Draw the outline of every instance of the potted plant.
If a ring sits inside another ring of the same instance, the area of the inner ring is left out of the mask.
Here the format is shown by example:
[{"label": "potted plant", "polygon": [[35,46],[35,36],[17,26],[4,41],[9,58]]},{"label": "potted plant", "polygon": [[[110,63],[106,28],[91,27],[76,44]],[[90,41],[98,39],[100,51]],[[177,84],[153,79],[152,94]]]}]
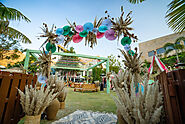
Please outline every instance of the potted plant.
[{"label": "potted plant", "polygon": [[50,90],[50,86],[48,86],[45,90],[43,86],[42,88],[38,90],[36,87],[32,87],[32,85],[28,86],[27,84],[25,87],[25,93],[18,89],[18,91],[20,95],[20,102],[24,112],[25,112],[25,119],[24,123],[27,124],[40,124],[40,121],[41,113],[43,113],[47,106],[54,100],[57,95],[57,93],[53,93],[54,91],[55,90]]},{"label": "potted plant", "polygon": [[64,109],[65,107],[65,100],[67,95],[67,91],[65,87],[64,89],[58,97],[58,99],[60,103],[60,109]]}]

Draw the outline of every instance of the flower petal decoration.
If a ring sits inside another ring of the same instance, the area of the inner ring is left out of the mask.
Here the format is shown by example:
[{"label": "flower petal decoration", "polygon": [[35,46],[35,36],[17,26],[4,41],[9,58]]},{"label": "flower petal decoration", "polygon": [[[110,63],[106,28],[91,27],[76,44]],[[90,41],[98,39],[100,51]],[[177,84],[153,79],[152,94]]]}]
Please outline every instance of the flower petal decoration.
[{"label": "flower petal decoration", "polygon": [[71,30],[68,34],[68,36],[72,37],[74,34]]},{"label": "flower petal decoration", "polygon": [[86,23],[83,25],[84,30],[88,31],[86,32],[92,31],[94,27],[92,23],[90,22]]},{"label": "flower petal decoration", "polygon": [[49,41],[46,45],[46,50],[49,52],[51,49],[51,43]]},{"label": "flower petal decoration", "polygon": [[40,75],[39,74],[38,81],[38,82],[43,84],[46,83],[47,77]]},{"label": "flower petal decoration", "polygon": [[49,41],[46,45],[46,49],[49,53],[50,49],[52,54],[53,53],[56,51],[56,47],[55,44],[51,44]]},{"label": "flower petal decoration", "polygon": [[78,33],[82,32],[83,30],[83,26],[81,25],[77,25],[75,29]]},{"label": "flower petal decoration", "polygon": [[76,35],[73,35],[73,39],[72,39],[74,43],[78,43],[82,41],[83,37],[81,37],[77,32]]},{"label": "flower petal decoration", "polygon": [[134,56],[135,52],[133,50],[129,50],[128,53],[133,56]]},{"label": "flower petal decoration", "polygon": [[110,29],[106,31],[105,34],[106,39],[111,40],[115,40],[117,37],[117,35],[115,35],[115,31],[112,29]]},{"label": "flower petal decoration", "polygon": [[86,37],[88,33],[86,30],[84,30],[78,34],[82,37]]},{"label": "flower petal decoration", "polygon": [[96,37],[98,39],[102,38],[104,35],[105,34],[98,31]]},{"label": "flower petal decoration", "polygon": [[51,53],[54,53],[56,51],[56,47],[54,43],[51,48]]},{"label": "flower petal decoration", "polygon": [[62,35],[64,31],[63,28],[57,28],[56,32],[54,32],[58,35]]},{"label": "flower petal decoration", "polygon": [[63,34],[64,36],[68,35],[71,30],[71,27],[69,26],[64,26],[63,29],[64,30]]},{"label": "flower petal decoration", "polygon": [[65,36],[61,35],[57,37],[56,40],[57,41],[59,42],[55,44],[59,45],[62,44],[64,41],[64,37]]},{"label": "flower petal decoration", "polygon": [[124,47],[127,43],[128,44],[130,45],[131,43],[131,39],[128,37],[124,37],[121,39],[121,43]]},{"label": "flower petal decoration", "polygon": [[49,52],[47,51],[45,51],[46,56]]},{"label": "flower petal decoration", "polygon": [[130,45],[128,44],[127,43],[124,47],[125,50],[128,51],[131,49]]},{"label": "flower petal decoration", "polygon": [[92,32],[95,34],[99,31],[98,30],[97,28],[93,28]]},{"label": "flower petal decoration", "polygon": [[109,19],[105,19],[103,20],[101,25],[106,26],[109,30],[111,28],[112,24],[111,20]]},{"label": "flower petal decoration", "polygon": [[103,33],[108,30],[107,26],[102,25],[98,28],[99,32]]}]

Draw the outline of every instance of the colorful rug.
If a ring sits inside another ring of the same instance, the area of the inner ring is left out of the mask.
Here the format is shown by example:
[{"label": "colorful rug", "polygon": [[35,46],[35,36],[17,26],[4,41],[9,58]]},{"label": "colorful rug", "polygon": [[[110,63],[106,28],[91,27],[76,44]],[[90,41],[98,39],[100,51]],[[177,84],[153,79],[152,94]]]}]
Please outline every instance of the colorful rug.
[{"label": "colorful rug", "polygon": [[116,124],[117,120],[117,116],[113,114],[105,113],[96,112],[88,111],[87,111],[78,110],[73,113],[52,123],[53,124]]}]

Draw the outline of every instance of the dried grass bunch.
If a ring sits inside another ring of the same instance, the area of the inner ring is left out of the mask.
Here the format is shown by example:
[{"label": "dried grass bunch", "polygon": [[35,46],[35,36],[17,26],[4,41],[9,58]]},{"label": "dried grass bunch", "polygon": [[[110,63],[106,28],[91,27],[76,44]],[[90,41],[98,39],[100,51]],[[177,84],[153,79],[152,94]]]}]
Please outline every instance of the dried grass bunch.
[{"label": "dried grass bunch", "polygon": [[47,24],[43,23],[43,27],[41,27],[41,28],[43,32],[40,36],[41,37],[46,37],[47,38],[45,42],[42,44],[40,48],[45,44],[48,42],[52,43],[50,44],[54,44],[58,41],[56,40],[58,36],[58,34],[57,36],[54,32],[56,28],[53,24],[52,27],[50,31],[49,30]]},{"label": "dried grass bunch", "polygon": [[[111,29],[113,29],[116,33],[116,34],[118,37],[118,42],[119,40],[119,39],[122,35],[127,36],[134,39],[134,43],[135,42],[138,40],[137,36],[136,36],[133,34],[128,31],[134,30],[132,29],[134,28],[128,26],[131,25],[133,21],[131,17],[130,16],[132,12],[131,10],[126,16],[124,20],[123,14],[124,16],[123,6],[121,6],[121,16],[116,18],[111,18],[109,14],[107,17],[104,18],[109,18],[111,21],[113,25],[112,25]],[[105,11],[105,13],[108,13],[108,11]]]},{"label": "dried grass bunch", "polygon": [[[158,82],[155,82],[154,85],[148,85],[148,79],[146,75],[143,80],[142,76],[141,78],[140,72],[141,64],[140,59],[141,53],[139,56],[137,53],[137,48],[135,53],[134,56],[130,55],[127,51],[127,53],[122,50],[120,50],[121,52],[124,56],[125,60],[123,61],[127,69],[123,72],[118,73],[115,77],[113,81],[114,87],[115,87],[118,98],[118,99],[114,97],[114,99],[118,109],[118,117],[121,116],[122,118],[122,123],[135,124],[140,124],[158,123],[160,120],[160,118],[163,106],[162,101],[162,94],[159,90],[159,87]],[[138,86],[138,83],[143,83],[144,87],[144,91],[142,94],[141,90],[141,86]],[[138,87],[139,91],[139,95],[136,96],[136,87]]]},{"label": "dried grass bunch", "polygon": [[119,49],[121,52],[125,59],[123,60],[121,61],[123,61],[126,68],[126,70],[118,75],[121,77],[121,78],[119,82],[120,82],[120,83],[119,87],[120,86],[124,84],[120,84],[123,82],[127,82],[127,85],[130,90],[129,82],[130,84],[133,76],[134,78],[134,80],[136,87],[138,82],[142,82],[143,79],[141,75],[140,76],[141,71],[141,67],[142,63],[140,60],[141,54],[138,54],[137,52],[137,48],[135,48],[135,54],[133,56],[123,50]]},{"label": "dried grass bunch", "polygon": [[67,94],[67,89],[65,87],[60,94],[59,93],[58,98],[59,102],[64,102],[66,98]]},{"label": "dried grass bunch", "polygon": [[127,83],[124,82],[124,87],[122,88],[121,89],[118,85],[118,79],[124,80],[122,76],[118,75],[115,81],[113,82],[115,87],[118,98],[118,99],[114,97],[115,102],[117,106],[118,110],[123,118],[124,119],[124,123],[133,124],[148,124],[150,123],[155,124],[159,122],[163,106],[162,103],[162,94],[159,90],[159,87],[158,82],[154,82],[156,83],[153,85],[148,85],[148,78],[145,78],[144,83],[143,81],[144,87],[144,93],[141,92],[141,87],[139,87],[139,94],[137,97],[136,94],[134,84],[134,76],[132,79],[130,87],[131,86],[130,94],[127,87]]},{"label": "dried grass bunch", "polygon": [[25,93],[24,93],[20,90],[18,88],[18,91],[20,95],[20,102],[22,106],[23,110],[24,111],[26,115],[31,116],[40,115],[46,108],[56,97],[58,94],[59,93],[54,93],[54,89],[51,90],[50,86],[48,86],[45,90],[44,87],[40,87],[42,88],[39,90],[36,89],[36,85],[35,87],[32,87],[32,85],[28,86],[27,84],[25,87]]},{"label": "dried grass bunch", "polygon": [[54,93],[58,93],[59,94],[55,97],[59,97],[57,96],[59,95],[63,92],[65,85],[63,80],[58,80],[58,78],[57,74],[58,76],[57,72],[54,77],[54,75],[52,75],[48,78],[47,82],[50,87],[50,89],[54,90]]},{"label": "dried grass bunch", "polygon": [[41,57],[38,58],[39,60],[33,64],[39,64],[40,66],[40,71],[42,75],[42,76],[46,76],[48,78],[50,76],[51,64],[52,60],[51,62],[51,52],[50,52],[47,54],[46,54],[44,49],[43,48],[43,53],[41,50],[41,55],[38,55]]}]

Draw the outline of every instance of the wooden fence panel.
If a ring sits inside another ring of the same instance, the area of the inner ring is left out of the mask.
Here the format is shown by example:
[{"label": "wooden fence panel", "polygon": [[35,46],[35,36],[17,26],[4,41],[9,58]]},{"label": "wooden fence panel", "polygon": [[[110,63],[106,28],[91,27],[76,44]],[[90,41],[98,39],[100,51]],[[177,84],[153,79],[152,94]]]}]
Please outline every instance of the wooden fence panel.
[{"label": "wooden fence panel", "polygon": [[166,114],[167,120],[166,120],[168,124],[173,124],[177,123],[178,124],[184,124],[185,122],[185,70],[174,70],[176,71],[169,72],[167,73],[163,72],[159,75],[157,77],[161,86],[162,91],[164,96],[164,107]]},{"label": "wooden fence panel", "polygon": [[30,75],[19,73],[13,73],[0,71],[0,124],[10,124],[17,123],[20,119],[21,116],[23,116],[23,113],[21,109],[20,101],[20,96],[18,93],[17,88],[18,88],[23,91],[24,91],[25,85],[28,84],[30,85],[31,84],[35,85],[37,78],[38,77]]}]

